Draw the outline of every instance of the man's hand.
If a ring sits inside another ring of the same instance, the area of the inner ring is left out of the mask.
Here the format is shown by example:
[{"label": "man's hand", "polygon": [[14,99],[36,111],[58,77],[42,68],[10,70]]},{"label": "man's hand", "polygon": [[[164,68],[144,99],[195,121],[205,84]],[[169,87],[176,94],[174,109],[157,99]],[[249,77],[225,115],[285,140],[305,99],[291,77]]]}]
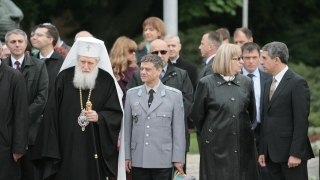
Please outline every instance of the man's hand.
[{"label": "man's hand", "polygon": [[183,163],[175,162],[174,165],[179,172],[183,174],[184,174],[183,168],[184,164]]},{"label": "man's hand", "polygon": [[20,158],[24,155],[22,154],[15,154],[14,152],[13,157],[14,161],[17,162],[19,158]]},{"label": "man's hand", "polygon": [[265,167],[266,165],[264,155],[263,154],[259,156],[258,161],[261,167]]},{"label": "man's hand", "polygon": [[291,156],[290,156],[288,160],[288,167],[291,168],[298,166],[301,162],[301,159],[297,157]]},{"label": "man's hand", "polygon": [[97,122],[98,120],[98,114],[95,112],[97,111],[91,110],[83,112],[85,113],[87,117],[89,122]]},{"label": "man's hand", "polygon": [[132,165],[131,167],[132,163],[131,160],[125,160],[125,162],[126,170],[129,174],[132,167]]},{"label": "man's hand", "polygon": [[194,132],[194,129],[188,129],[188,133],[190,134],[190,133]]}]

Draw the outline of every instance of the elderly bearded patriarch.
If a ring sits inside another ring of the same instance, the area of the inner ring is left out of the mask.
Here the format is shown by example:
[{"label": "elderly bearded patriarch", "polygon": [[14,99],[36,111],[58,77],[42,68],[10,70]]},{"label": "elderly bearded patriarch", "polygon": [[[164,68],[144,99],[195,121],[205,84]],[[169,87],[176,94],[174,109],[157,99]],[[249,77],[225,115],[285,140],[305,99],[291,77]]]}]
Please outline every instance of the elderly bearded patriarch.
[{"label": "elderly bearded patriarch", "polygon": [[[72,47],[61,68],[50,98],[44,112],[44,119],[36,140],[35,149],[33,153],[33,161],[38,168],[40,168],[41,179],[88,180],[106,179],[106,177],[115,177],[118,156],[117,147],[117,141],[123,115],[121,104],[122,92],[113,75],[111,66],[106,49],[102,41],[94,38],[79,38]],[[90,105],[89,109],[85,109],[87,104]]]}]

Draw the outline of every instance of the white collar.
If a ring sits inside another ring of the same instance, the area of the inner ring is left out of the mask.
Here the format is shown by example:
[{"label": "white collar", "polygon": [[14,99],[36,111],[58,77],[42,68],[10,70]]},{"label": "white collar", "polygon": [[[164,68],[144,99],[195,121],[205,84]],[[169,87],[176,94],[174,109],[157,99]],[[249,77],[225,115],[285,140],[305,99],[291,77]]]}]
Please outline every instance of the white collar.
[{"label": "white collar", "polygon": [[260,77],[259,68],[255,68],[257,69],[251,73],[250,73],[244,68],[242,68],[243,74],[244,75],[248,76],[246,75],[251,74],[252,74],[256,77],[259,78]]},{"label": "white collar", "polygon": [[49,59],[51,57],[54,52],[54,50],[52,50],[51,53],[49,53],[46,57],[42,56],[41,51],[39,54],[39,59],[43,59],[44,58]]},{"label": "white collar", "polygon": [[274,77],[279,84],[282,79],[284,75],[288,69],[288,66],[287,66],[275,76]]},{"label": "white collar", "polygon": [[206,64],[208,64],[211,59],[217,55],[215,54],[213,54],[213,55],[206,59]]},{"label": "white collar", "polygon": [[17,61],[19,61],[20,65],[20,68],[23,62],[24,58],[25,55],[23,53],[23,56],[21,58],[17,59],[16,59],[11,55],[12,66],[16,64],[14,63]]},{"label": "white collar", "polygon": [[177,60],[178,60],[180,56],[178,54],[178,57],[174,60],[170,62],[173,64],[175,64]]}]

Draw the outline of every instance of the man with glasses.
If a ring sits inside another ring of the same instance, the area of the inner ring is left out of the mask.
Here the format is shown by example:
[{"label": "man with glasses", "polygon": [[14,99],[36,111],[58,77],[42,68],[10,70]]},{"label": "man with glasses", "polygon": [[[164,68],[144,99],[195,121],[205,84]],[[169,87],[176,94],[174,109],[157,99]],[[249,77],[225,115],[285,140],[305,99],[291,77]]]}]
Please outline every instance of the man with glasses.
[{"label": "man with glasses", "polygon": [[50,97],[50,94],[52,89],[54,85],[55,79],[60,69],[65,58],[65,57],[54,50],[54,46],[55,46],[58,40],[59,36],[59,34],[55,26],[48,24],[40,24],[36,30],[31,42],[32,42],[32,46],[39,50],[40,51],[37,55],[36,57],[45,62],[47,68],[49,80],[48,97]]},{"label": "man with glasses", "polygon": [[[264,90],[264,85],[266,81],[270,78],[271,78],[271,75],[266,73],[262,71],[258,68],[260,57],[260,47],[255,43],[251,42],[247,42],[241,47],[242,49],[242,55],[244,63],[243,62],[242,74],[246,75],[252,79],[254,87],[255,98],[256,102],[256,110],[257,114],[254,122],[252,126],[252,130],[254,130],[255,140],[256,138],[256,144],[257,148],[259,147],[260,131],[261,115],[263,98]],[[267,180],[269,179],[267,169],[266,167],[261,167],[261,171],[262,177],[263,180]]]}]

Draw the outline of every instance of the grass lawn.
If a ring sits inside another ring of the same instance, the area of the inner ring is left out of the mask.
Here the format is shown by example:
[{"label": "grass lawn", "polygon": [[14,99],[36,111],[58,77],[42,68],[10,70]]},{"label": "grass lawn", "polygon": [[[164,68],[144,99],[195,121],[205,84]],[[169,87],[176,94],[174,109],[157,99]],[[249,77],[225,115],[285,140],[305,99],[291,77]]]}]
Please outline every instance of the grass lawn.
[{"label": "grass lawn", "polygon": [[198,144],[197,139],[196,132],[194,132],[190,134],[190,148],[188,153],[191,154],[199,154]]}]

